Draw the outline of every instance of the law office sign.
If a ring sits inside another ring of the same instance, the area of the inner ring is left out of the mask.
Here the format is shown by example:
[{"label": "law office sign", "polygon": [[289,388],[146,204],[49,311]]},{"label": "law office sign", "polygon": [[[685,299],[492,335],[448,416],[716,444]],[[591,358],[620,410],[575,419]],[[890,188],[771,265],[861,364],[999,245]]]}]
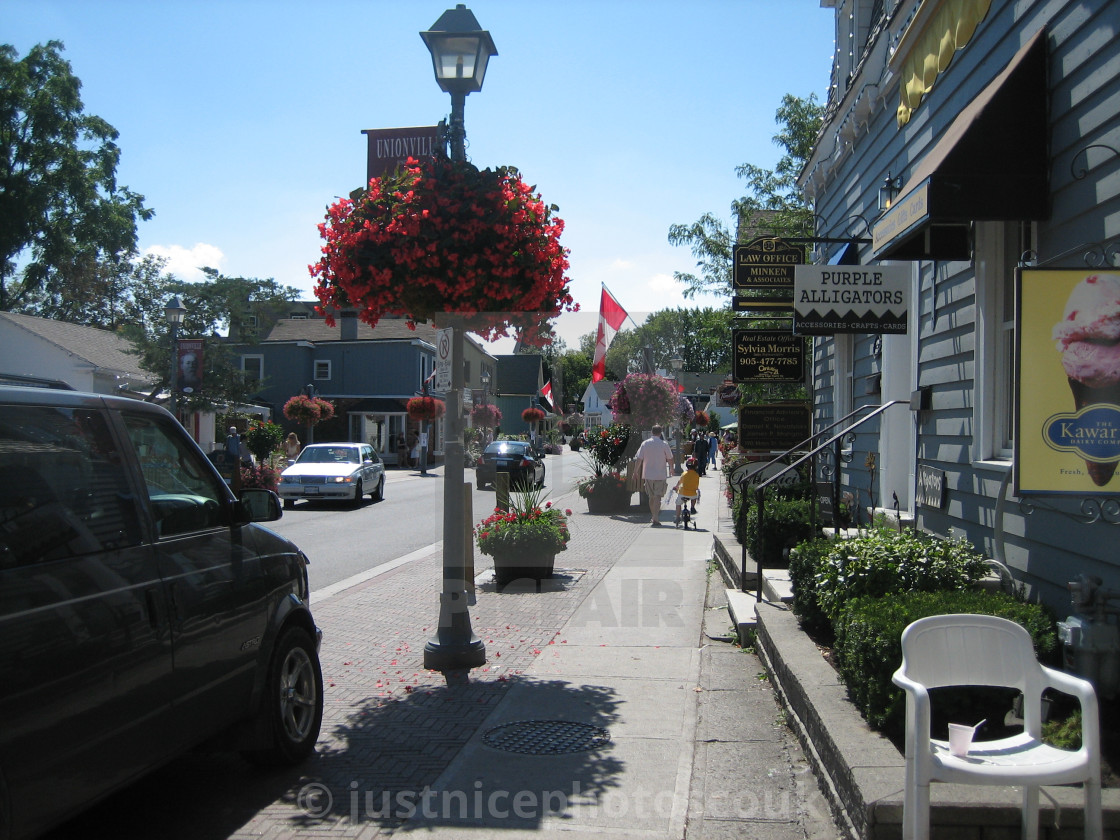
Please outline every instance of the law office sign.
[{"label": "law office sign", "polygon": [[788,293],[793,287],[793,266],[805,262],[805,251],[802,245],[791,243],[777,237],[759,237],[744,245],[734,246],[733,281],[735,293],[748,290],[774,291],[783,289]]},{"label": "law office sign", "polygon": [[1017,402],[1015,440],[1015,488],[1018,495],[1037,493],[1114,494],[1120,492],[1120,477],[1115,476],[1120,460],[1120,350],[1115,329],[1120,315],[1120,273],[1056,269],[1022,269],[1017,272],[1019,310],[1016,334],[1018,349]]},{"label": "law office sign", "polygon": [[795,331],[801,334],[829,335],[839,333],[906,333],[912,270],[908,264],[886,266],[857,266],[801,265],[795,267],[794,289]]}]

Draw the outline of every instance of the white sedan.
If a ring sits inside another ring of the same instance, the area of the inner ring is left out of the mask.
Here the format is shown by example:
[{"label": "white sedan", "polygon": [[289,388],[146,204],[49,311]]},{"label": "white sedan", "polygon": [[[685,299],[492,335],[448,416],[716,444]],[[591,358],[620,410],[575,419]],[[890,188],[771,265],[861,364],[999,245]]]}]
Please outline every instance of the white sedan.
[{"label": "white sedan", "polygon": [[291,508],[297,500],[345,500],[360,506],[364,494],[369,493],[376,502],[384,499],[385,485],[384,464],[371,445],[356,443],[324,443],[307,445],[294,463],[281,473],[278,492],[286,508]]}]

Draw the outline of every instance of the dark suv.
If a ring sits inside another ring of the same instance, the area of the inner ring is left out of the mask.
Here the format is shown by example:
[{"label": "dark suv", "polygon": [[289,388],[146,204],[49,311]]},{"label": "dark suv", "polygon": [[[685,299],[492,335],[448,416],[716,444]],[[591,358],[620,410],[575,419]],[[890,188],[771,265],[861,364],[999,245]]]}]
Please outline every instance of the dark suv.
[{"label": "dark suv", "polygon": [[208,459],[166,410],[139,401],[72,392],[0,386],[0,722],[0,838],[16,840],[38,834],[130,781],[203,742],[237,750],[261,763],[296,763],[312,753],[324,710],[318,655],[320,635],[309,610],[305,555],[294,545],[251,521],[273,521],[282,515],[278,497],[267,490],[246,490],[238,501]]}]

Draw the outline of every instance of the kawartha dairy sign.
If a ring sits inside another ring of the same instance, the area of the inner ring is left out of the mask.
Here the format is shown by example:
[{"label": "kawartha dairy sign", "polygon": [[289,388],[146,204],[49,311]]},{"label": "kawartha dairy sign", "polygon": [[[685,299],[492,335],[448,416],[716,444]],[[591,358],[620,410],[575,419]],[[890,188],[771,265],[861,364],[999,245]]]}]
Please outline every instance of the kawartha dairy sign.
[{"label": "kawartha dairy sign", "polygon": [[908,264],[887,266],[840,266],[800,265],[795,267],[794,282],[795,331],[800,334],[829,335],[839,333],[906,333],[912,269]]},{"label": "kawartha dairy sign", "polygon": [[1018,341],[1017,412],[1015,472],[1016,494],[1044,493],[1115,494],[1120,481],[1115,474],[1120,461],[1120,273],[1057,269],[1023,269],[1018,272],[1020,311],[1016,334]]}]

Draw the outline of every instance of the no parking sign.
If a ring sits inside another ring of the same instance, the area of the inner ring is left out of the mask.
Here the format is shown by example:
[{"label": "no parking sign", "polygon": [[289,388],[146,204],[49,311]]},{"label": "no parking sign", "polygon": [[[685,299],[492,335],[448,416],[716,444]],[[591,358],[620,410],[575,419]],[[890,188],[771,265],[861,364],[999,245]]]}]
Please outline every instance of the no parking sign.
[{"label": "no parking sign", "polygon": [[452,366],[453,362],[452,341],[452,328],[437,330],[436,347],[436,362],[434,383],[433,387],[436,392],[450,392],[452,385]]}]

